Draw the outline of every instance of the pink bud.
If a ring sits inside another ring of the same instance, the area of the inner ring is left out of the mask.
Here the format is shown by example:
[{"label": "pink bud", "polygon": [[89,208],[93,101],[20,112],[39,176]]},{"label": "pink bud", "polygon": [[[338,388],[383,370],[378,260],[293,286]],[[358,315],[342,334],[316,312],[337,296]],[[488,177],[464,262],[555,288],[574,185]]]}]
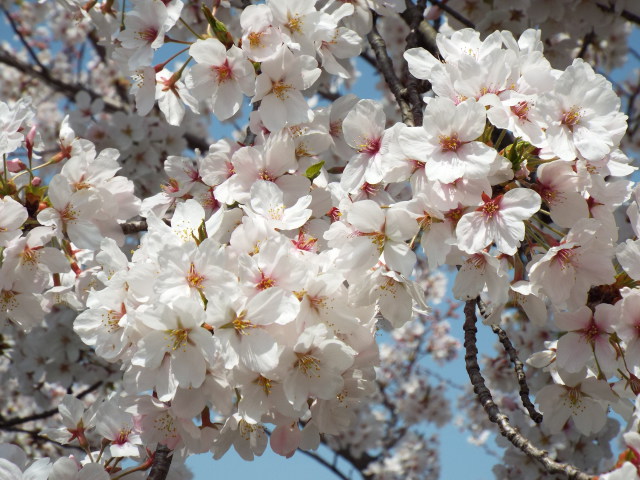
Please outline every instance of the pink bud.
[{"label": "pink bud", "polygon": [[31,185],[34,186],[40,186],[41,182],[41,178],[36,176],[31,180]]},{"label": "pink bud", "polygon": [[17,173],[22,171],[26,169],[26,165],[20,160],[18,158],[7,161],[7,169],[12,173]]},{"label": "pink bud", "polygon": [[32,147],[34,143],[37,127],[36,125],[33,125],[30,130],[26,137],[26,141],[27,145]]}]

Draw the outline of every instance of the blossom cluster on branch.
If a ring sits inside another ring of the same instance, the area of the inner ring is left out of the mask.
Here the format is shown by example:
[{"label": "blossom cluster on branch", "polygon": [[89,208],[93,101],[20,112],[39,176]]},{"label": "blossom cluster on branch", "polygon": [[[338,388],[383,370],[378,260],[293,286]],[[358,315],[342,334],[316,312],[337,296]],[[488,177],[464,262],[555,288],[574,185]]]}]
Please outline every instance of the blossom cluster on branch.
[{"label": "blossom cluster on branch", "polygon": [[[74,40],[87,39],[97,56],[62,62],[58,70],[34,49],[41,6],[2,10],[24,46],[26,58],[0,51],[0,61],[76,104],[59,122],[46,122],[43,93],[26,82],[19,99],[12,90],[0,104],[0,252],[0,315],[4,373],[15,372],[16,398],[3,398],[0,428],[32,436],[34,449],[43,441],[76,448],[78,456],[29,463],[14,446],[0,448],[0,473],[18,478],[93,479],[145,478],[187,478],[181,462],[192,454],[210,451],[216,460],[232,448],[247,461],[268,448],[285,457],[327,445],[369,478],[426,478],[439,472],[439,462],[423,452],[437,450],[438,440],[416,427],[422,422],[442,426],[451,419],[444,381],[420,362],[428,356],[441,363],[454,357],[459,346],[445,318],[428,305],[443,298],[439,266],[458,267],[451,294],[466,305],[465,340],[467,371],[488,419],[473,416],[476,432],[494,421],[512,445],[539,462],[524,466],[512,449],[495,472],[500,478],[561,472],[572,478],[640,478],[640,403],[640,193],[629,177],[636,169],[620,147],[632,117],[635,95],[623,106],[611,83],[591,65],[585,50],[568,64],[545,58],[545,45],[557,48],[560,32],[544,38],[540,30],[454,30],[438,16],[456,3],[388,0],[268,0],[264,3],[216,1],[211,6],[178,0],[92,1],[59,0],[57,7],[78,30],[60,32],[62,56],[71,56]],[[508,354],[481,367],[513,421],[501,414],[482,378],[474,334],[476,306]],[[379,69],[391,95],[381,101],[337,93],[355,77],[354,59],[360,55]],[[235,139],[205,140],[209,119],[239,123],[248,114],[246,131]],[[626,449],[616,465],[609,457],[621,420]],[[62,426],[49,422],[42,431],[15,427],[60,413]],[[631,5],[593,7],[629,21]],[[516,349],[532,368],[529,379],[540,413],[529,398],[529,385]],[[581,442],[599,450],[599,456],[571,454]],[[406,42],[391,40],[394,23],[409,31]],[[555,451],[543,452],[534,444],[545,437]],[[379,329],[390,330],[389,343],[377,343]],[[19,417],[30,408],[52,413]]]}]

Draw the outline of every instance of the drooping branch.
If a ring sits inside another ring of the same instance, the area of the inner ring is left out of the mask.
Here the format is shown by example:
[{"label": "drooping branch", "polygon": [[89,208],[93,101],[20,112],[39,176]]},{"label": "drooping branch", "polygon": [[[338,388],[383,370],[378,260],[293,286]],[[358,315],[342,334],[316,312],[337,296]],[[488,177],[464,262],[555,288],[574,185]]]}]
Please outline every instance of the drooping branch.
[{"label": "drooping branch", "polygon": [[[58,413],[58,407],[24,417],[20,417],[0,422],[0,430],[7,429],[14,426],[32,421],[48,418]],[[103,383],[103,381],[98,381],[79,393],[76,398],[80,399],[99,388]]]},{"label": "drooping branch", "polygon": [[491,326],[492,330],[498,337],[513,364],[520,389],[519,390],[520,397],[523,404],[532,420],[537,423],[541,423],[543,419],[542,414],[537,411],[530,398],[530,391],[528,386],[523,362],[519,359],[517,351],[511,342],[506,332],[499,325],[493,324]]},{"label": "drooping branch", "polygon": [[501,434],[506,438],[517,448],[527,455],[541,464],[548,473],[564,474],[570,480],[593,480],[594,477],[579,470],[574,466],[558,462],[549,457],[548,453],[534,446],[529,439],[524,436],[515,428],[511,424],[507,416],[501,412],[498,406],[493,400],[491,392],[486,385],[477,359],[478,351],[477,346],[476,309],[477,299],[467,301],[464,308],[465,320],[463,328],[464,332],[465,365],[475,392],[490,421],[498,425]]},{"label": "drooping branch", "polygon": [[158,444],[155,451],[150,472],[146,480],[165,480],[169,472],[173,456],[171,450],[166,445]]},{"label": "drooping branch", "polygon": [[[509,356],[510,360],[514,366],[514,368],[520,389],[519,390],[520,398],[530,417],[537,423],[542,423],[543,417],[535,408],[530,398],[530,392],[524,371],[524,364],[519,358],[517,351],[511,342],[506,332],[498,324],[491,324],[491,329],[498,337],[506,352]],[[477,303],[480,313],[484,318],[488,317],[487,307],[481,299],[477,299]]]},{"label": "drooping branch", "polygon": [[410,106],[405,99],[403,93],[403,87],[394,70],[393,63],[388,54],[385,41],[378,32],[376,24],[377,16],[374,17],[372,29],[367,36],[367,38],[375,54],[379,71],[381,72],[386,82],[394,96],[400,108],[402,120],[407,126],[415,126],[413,115]]}]

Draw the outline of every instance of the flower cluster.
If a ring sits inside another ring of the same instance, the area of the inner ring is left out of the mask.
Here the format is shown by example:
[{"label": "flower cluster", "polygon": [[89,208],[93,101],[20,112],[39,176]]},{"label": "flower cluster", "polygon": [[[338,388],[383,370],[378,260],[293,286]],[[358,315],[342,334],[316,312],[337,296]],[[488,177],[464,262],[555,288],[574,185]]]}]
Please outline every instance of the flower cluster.
[{"label": "flower cluster", "polygon": [[[416,356],[448,360],[459,346],[445,321],[427,319],[429,300],[439,299],[438,278],[428,272],[442,266],[457,267],[452,293],[457,300],[482,303],[485,324],[502,324],[517,333],[534,372],[536,400],[544,416],[541,427],[532,427],[507,394],[502,399],[529,437],[566,434],[556,453],[566,453],[572,443],[606,444],[598,458],[610,456],[608,445],[618,429],[607,413],[611,407],[629,424],[627,461],[603,478],[637,472],[638,396],[640,389],[640,193],[628,177],[636,168],[619,148],[628,122],[610,82],[580,58],[559,70],[545,58],[540,30],[495,31],[484,38],[470,28],[436,36],[437,57],[423,47],[409,48],[403,55],[414,82],[396,96],[417,99],[423,121],[401,123],[386,103],[344,94],[327,105],[308,100],[311,94],[333,98],[331,87],[352,77],[351,59],[359,54],[379,14],[395,22],[406,3],[398,0],[327,1],[277,0],[237,8],[227,1],[198,9],[179,0],[136,0],[119,12],[112,2],[66,2],[65,7],[99,32],[94,40],[130,82],[137,115],[82,90],[73,93],[78,106],[52,134],[39,125],[30,99],[0,104],[0,147],[4,168],[0,183],[0,314],[12,361],[40,392],[39,403],[58,402],[64,428],[49,427],[44,434],[58,443],[80,445],[88,457],[28,464],[17,451],[0,450],[0,473],[20,478],[106,478],[125,476],[118,465],[121,458],[137,459],[140,471],[151,464],[150,450],[164,445],[179,459],[209,450],[217,460],[232,447],[247,461],[262,454],[267,446],[287,457],[325,442],[355,459],[372,450],[389,450],[368,463],[364,473],[381,478],[407,478],[406,471],[437,474],[439,464],[415,452],[436,449],[437,440],[405,426],[425,421],[441,426],[451,418],[443,382],[435,387]],[[181,134],[207,112],[222,121],[238,119],[247,105],[253,106],[246,135],[240,141],[218,140],[187,157]],[[64,390],[90,384],[94,376],[123,384],[88,407]],[[490,382],[507,391],[506,362],[494,361]],[[38,351],[45,328],[62,332],[65,340]],[[163,159],[164,183],[157,194],[144,177],[160,178],[158,157]],[[378,329],[390,330],[394,347],[375,342]],[[614,467],[578,458],[574,463],[595,471]],[[498,475],[521,475],[515,458]],[[47,178],[34,175],[47,166],[55,170]],[[625,213],[631,228],[618,228]],[[385,408],[369,409],[372,397]],[[127,99],[121,82],[114,92]],[[415,87],[430,84],[429,94]]]}]

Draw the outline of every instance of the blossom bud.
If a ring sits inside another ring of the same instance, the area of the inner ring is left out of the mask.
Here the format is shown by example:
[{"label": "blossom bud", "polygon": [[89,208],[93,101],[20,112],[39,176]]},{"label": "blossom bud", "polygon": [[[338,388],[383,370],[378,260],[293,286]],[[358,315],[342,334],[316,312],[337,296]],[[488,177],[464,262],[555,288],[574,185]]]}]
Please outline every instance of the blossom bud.
[{"label": "blossom bud", "polygon": [[33,150],[34,143],[37,129],[36,125],[33,125],[30,130],[25,139],[28,156],[31,158]]},{"label": "blossom bud", "polygon": [[12,173],[17,173],[26,170],[26,165],[20,160],[16,158],[17,159],[13,159],[6,162],[8,171]]},{"label": "blossom bud", "polygon": [[35,176],[31,181],[31,185],[35,187],[40,186],[41,182],[41,178],[37,176]]}]

